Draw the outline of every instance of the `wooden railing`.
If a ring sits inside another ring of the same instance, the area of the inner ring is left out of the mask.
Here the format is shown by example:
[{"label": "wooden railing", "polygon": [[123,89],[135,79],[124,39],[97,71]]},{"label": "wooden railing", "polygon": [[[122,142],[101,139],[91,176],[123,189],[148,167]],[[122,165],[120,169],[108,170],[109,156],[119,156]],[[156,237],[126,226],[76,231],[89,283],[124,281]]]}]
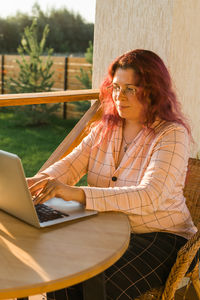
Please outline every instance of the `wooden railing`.
[{"label": "wooden railing", "polygon": [[71,90],[55,92],[30,93],[18,94],[6,94],[0,95],[0,106],[12,106],[27,105],[36,104],[51,103],[72,102],[77,101],[94,100],[99,98],[99,91],[98,89],[95,89],[91,90]]},{"label": "wooden railing", "polygon": [[[71,102],[75,101],[96,100],[99,98],[99,90],[92,89],[94,90],[71,90],[59,92],[38,93],[18,94],[6,94],[0,95],[0,107],[11,106],[15,106],[37,104],[50,103]],[[42,167],[40,171],[46,168],[53,163],[66,155],[71,152],[76,145],[78,145],[83,138],[87,133],[87,129],[89,128],[91,123],[99,118],[101,114],[100,110],[98,110],[100,102],[96,101],[84,115],[68,135],[52,154]]]}]

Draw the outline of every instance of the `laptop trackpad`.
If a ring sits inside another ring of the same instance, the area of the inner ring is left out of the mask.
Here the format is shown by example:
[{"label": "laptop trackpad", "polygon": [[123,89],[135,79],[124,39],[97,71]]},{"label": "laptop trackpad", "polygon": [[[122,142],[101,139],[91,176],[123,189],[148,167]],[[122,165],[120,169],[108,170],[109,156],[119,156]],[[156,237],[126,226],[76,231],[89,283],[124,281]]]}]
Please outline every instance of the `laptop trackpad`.
[{"label": "laptop trackpad", "polygon": [[49,200],[45,202],[45,205],[47,205],[53,208],[54,209],[58,210],[62,212],[68,213],[71,212],[75,212],[84,210],[84,206],[79,203],[76,201],[66,201],[61,198],[54,197]]}]

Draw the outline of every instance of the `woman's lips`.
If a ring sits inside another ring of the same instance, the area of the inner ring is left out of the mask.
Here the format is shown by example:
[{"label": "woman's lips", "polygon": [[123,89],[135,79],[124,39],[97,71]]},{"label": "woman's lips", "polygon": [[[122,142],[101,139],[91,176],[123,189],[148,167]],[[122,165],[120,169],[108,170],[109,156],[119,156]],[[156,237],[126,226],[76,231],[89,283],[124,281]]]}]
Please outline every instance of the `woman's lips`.
[{"label": "woman's lips", "polygon": [[117,108],[121,110],[128,108],[130,106],[124,106],[118,105]]}]

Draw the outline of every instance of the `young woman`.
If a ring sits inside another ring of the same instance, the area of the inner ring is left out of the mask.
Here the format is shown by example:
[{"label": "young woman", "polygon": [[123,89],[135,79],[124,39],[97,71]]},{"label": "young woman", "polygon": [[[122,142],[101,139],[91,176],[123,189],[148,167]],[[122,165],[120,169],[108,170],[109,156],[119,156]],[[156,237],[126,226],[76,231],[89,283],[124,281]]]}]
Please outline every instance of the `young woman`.
[{"label": "young woman", "polygon": [[[175,94],[173,90],[169,72],[161,59],[155,53],[145,50],[135,50],[124,54],[114,60],[109,68],[107,77],[101,86],[100,97],[103,113],[102,120],[94,125],[90,133],[73,152],[41,173],[27,180],[32,194],[37,196],[34,203],[43,203],[53,196],[61,197],[67,201],[73,199],[85,205],[87,209],[94,209],[100,211],[120,211],[128,215],[132,229],[132,233],[129,248],[120,260],[111,267],[105,271],[107,299],[134,299],[148,290],[163,285],[176,258],[177,252],[196,231],[185,203],[183,190],[189,154],[190,128],[182,114]],[[78,187],[74,186],[86,172],[88,176],[88,187]]]}]

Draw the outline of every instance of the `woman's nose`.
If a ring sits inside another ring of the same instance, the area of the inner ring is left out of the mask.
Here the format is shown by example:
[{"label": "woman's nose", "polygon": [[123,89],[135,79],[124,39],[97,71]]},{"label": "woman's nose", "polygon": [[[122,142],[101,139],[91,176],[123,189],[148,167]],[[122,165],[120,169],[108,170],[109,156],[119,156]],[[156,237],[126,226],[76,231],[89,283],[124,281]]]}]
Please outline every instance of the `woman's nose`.
[{"label": "woman's nose", "polygon": [[127,97],[126,96],[124,92],[124,90],[120,89],[118,92],[117,97],[117,99],[122,100],[123,100]]}]

